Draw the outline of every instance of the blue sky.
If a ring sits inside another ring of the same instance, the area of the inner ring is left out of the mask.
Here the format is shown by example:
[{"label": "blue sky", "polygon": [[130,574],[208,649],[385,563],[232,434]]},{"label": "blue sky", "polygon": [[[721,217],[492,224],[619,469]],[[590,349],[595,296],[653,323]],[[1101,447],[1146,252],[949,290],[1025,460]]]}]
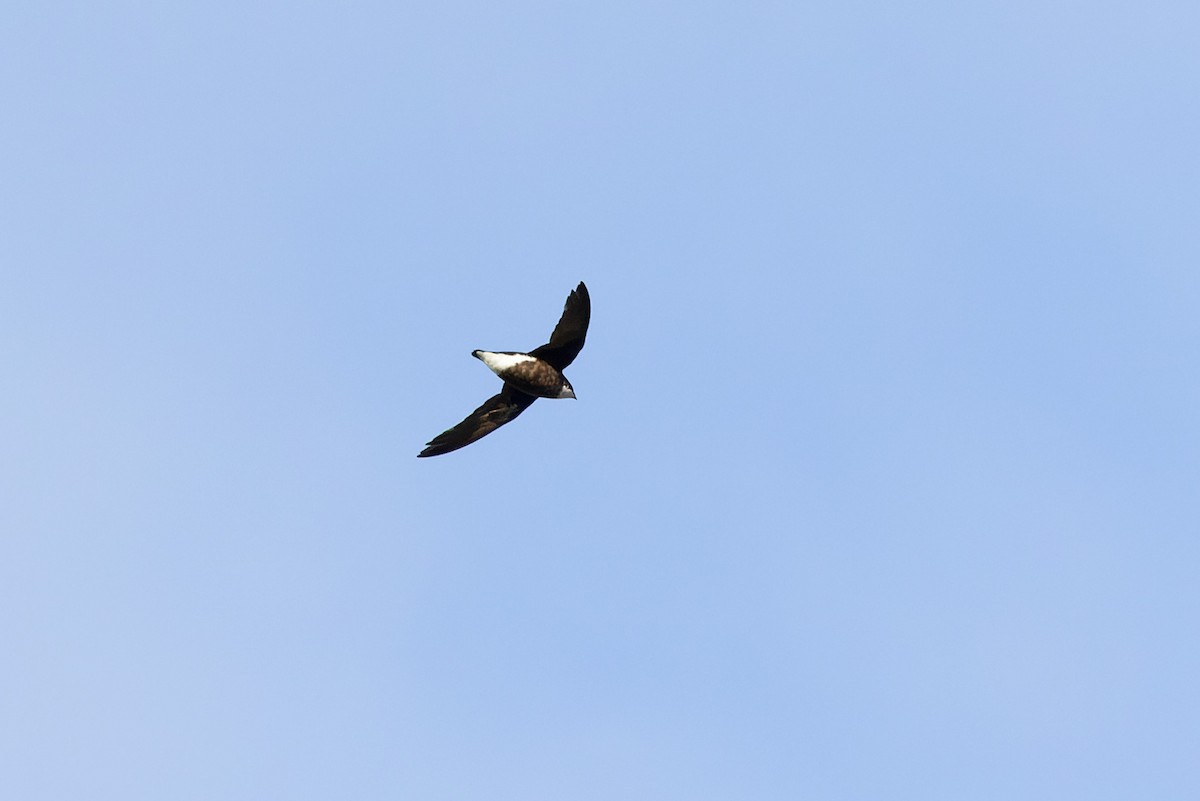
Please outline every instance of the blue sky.
[{"label": "blue sky", "polygon": [[[1199,501],[1200,409],[1200,14],[1192,3],[198,3],[22,4],[0,14],[0,272],[0,447],[0,781],[12,799],[167,799],[1193,799],[1200,791]],[[498,388],[471,349],[527,349],[545,341],[572,286],[586,280],[595,308],[587,347],[568,372],[580,400],[538,403],[517,421],[460,453],[418,461],[419,448]]]}]

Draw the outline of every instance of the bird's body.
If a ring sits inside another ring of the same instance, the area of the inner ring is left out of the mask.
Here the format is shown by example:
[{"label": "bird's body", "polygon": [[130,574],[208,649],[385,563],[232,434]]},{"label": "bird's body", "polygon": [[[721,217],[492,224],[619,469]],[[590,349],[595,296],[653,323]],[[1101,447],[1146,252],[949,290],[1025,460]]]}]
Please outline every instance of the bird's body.
[{"label": "bird's body", "polygon": [[544,360],[524,353],[494,352],[475,350],[472,355],[479,359],[507,384],[526,393],[537,397],[557,399],[575,397],[572,387],[560,370]]},{"label": "bird's body", "polygon": [[468,445],[514,419],[539,397],[557,399],[576,397],[573,388],[562,372],[575,358],[584,345],[590,318],[590,298],[585,283],[581,282],[567,299],[563,313],[548,343],[528,353],[505,351],[476,350],[471,353],[505,382],[501,392],[489,399],[459,424],[435,437],[418,456],[423,457],[444,454]]}]

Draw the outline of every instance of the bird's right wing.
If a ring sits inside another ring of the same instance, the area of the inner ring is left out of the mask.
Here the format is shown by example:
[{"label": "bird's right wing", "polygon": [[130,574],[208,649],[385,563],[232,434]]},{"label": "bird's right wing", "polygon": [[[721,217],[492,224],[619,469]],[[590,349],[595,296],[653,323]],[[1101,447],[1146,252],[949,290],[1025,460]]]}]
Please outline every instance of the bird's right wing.
[{"label": "bird's right wing", "polygon": [[517,390],[505,384],[502,391],[488,400],[457,425],[434,438],[418,456],[425,457],[439,455],[453,451],[472,443],[514,419],[536,400],[536,397]]},{"label": "bird's right wing", "polygon": [[530,355],[540,358],[552,365],[560,371],[566,368],[576,357],[584,345],[589,324],[591,311],[590,296],[584,283],[580,282],[577,288],[571,292],[566,301],[562,315],[552,334],[548,343],[531,351]]}]

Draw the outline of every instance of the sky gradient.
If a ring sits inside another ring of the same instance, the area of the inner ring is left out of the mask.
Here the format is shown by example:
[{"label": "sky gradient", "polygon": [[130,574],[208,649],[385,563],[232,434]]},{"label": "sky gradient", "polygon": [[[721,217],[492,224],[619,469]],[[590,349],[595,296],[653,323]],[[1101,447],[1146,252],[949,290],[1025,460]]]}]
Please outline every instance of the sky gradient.
[{"label": "sky gradient", "polygon": [[[880,3],[28,3],[0,11],[0,276],[0,795],[22,801],[212,799],[1023,799],[1200,798],[1200,539],[1200,12],[1193,2]],[[460,452],[418,461],[420,447],[499,389],[472,349],[526,350],[545,342],[571,289],[584,279],[593,301],[589,343],[567,373],[580,399],[539,402],[511,424]]]}]

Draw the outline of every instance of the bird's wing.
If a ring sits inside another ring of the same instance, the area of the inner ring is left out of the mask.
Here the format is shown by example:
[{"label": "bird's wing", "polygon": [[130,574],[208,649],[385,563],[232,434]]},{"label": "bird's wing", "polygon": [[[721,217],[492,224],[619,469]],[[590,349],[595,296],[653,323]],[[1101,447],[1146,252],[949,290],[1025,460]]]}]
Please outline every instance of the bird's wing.
[{"label": "bird's wing", "polygon": [[457,425],[434,438],[418,456],[425,457],[443,454],[459,449],[481,438],[514,419],[536,400],[536,397],[517,390],[506,384],[501,392],[489,399]]},{"label": "bird's wing", "polygon": [[565,304],[563,313],[550,338],[549,342],[530,352],[531,355],[542,359],[561,371],[574,360],[584,345],[589,324],[591,310],[589,293],[584,283],[580,282],[577,288],[571,292]]}]

